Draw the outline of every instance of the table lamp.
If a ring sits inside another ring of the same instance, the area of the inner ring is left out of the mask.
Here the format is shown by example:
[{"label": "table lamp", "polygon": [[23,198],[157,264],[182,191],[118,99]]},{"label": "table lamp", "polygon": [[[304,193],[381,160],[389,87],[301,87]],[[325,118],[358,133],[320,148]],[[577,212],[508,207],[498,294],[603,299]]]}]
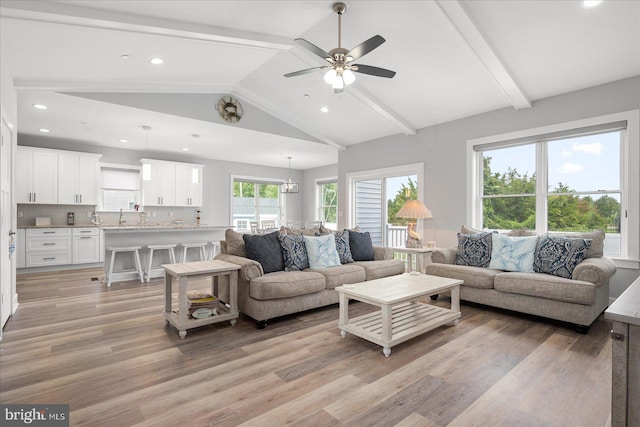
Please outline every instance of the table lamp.
[{"label": "table lamp", "polygon": [[421,202],[417,200],[408,200],[398,212],[395,217],[404,218],[416,219],[416,222],[408,222],[408,227],[406,245],[407,248],[417,248],[422,247],[422,239],[415,229],[417,223],[417,219],[422,218],[432,218],[432,215],[429,209]]}]

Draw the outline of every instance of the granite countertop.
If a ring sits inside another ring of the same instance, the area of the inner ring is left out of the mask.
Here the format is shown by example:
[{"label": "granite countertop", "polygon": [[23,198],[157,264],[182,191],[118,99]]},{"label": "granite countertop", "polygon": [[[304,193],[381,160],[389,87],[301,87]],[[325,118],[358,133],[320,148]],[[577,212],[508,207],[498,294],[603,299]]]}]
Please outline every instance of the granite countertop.
[{"label": "granite countertop", "polygon": [[120,225],[116,224],[102,224],[98,226],[93,224],[59,225],[36,226],[34,225],[18,226],[17,229],[32,229],[55,228],[89,228],[94,227],[106,230],[116,231],[139,230],[170,230],[183,229],[187,230],[204,229],[220,229],[233,228],[233,226],[225,225],[189,224],[185,223],[181,224],[169,223],[148,223],[146,224],[124,224]]}]

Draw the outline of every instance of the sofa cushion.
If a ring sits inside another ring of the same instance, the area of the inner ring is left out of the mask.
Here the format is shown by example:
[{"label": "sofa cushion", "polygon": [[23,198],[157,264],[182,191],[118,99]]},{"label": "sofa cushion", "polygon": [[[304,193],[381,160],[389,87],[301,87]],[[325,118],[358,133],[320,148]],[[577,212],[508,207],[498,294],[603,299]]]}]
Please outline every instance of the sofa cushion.
[{"label": "sofa cushion", "polygon": [[271,233],[262,235],[255,235],[247,234],[243,235],[247,257],[259,262],[262,265],[264,274],[284,270],[283,256],[281,246],[278,237],[279,232],[275,231]]},{"label": "sofa cushion", "polygon": [[369,232],[360,232],[352,230],[348,230],[349,232],[349,238],[350,248],[354,261],[370,261],[374,260],[374,254],[372,241]]},{"label": "sofa cushion", "polygon": [[282,250],[284,266],[285,271],[301,271],[309,267],[308,257],[305,243],[302,235],[286,235],[279,233],[278,237]]},{"label": "sofa cushion", "polygon": [[365,261],[357,261],[353,264],[363,267],[366,273],[366,280],[371,280],[401,274],[405,272],[405,266],[403,261],[399,259],[385,259],[387,260]]},{"label": "sofa cushion", "polygon": [[295,297],[312,293],[319,292],[325,289],[325,280],[324,276],[316,272],[304,271],[292,271],[290,272],[280,271],[267,274],[263,276],[252,279],[249,285],[249,295],[253,298],[259,300],[266,300]]},{"label": "sofa cushion", "polygon": [[335,235],[331,234],[320,236],[303,236],[307,251],[310,268],[326,268],[341,265],[339,256],[336,249]]},{"label": "sofa cushion", "polygon": [[336,249],[338,253],[340,260],[341,264],[351,263],[354,262],[351,252],[349,238],[349,231],[345,229],[346,230],[334,232],[335,237]]},{"label": "sofa cushion", "polygon": [[584,259],[589,247],[592,244],[590,239],[560,237],[556,236],[546,236],[540,240],[536,249],[534,261],[534,271],[540,273],[545,273],[569,279],[571,278],[575,267]]},{"label": "sofa cushion", "polygon": [[433,263],[426,266],[426,272],[427,274],[461,280],[464,280],[464,286],[468,286],[476,288],[490,289],[494,287],[494,278],[500,271],[490,269],[481,267],[463,266],[448,264]]},{"label": "sofa cushion", "polygon": [[507,233],[506,234],[507,236],[516,237],[521,237],[536,236],[536,232],[525,228],[522,228],[518,229],[514,229]]},{"label": "sofa cushion", "polygon": [[492,234],[492,253],[489,268],[497,270],[523,272],[533,272],[534,255],[538,240],[537,236],[523,237],[513,237],[497,234]]},{"label": "sofa cushion", "polygon": [[588,250],[585,258],[598,258],[603,256],[605,234],[603,230],[594,230],[589,232],[578,232],[554,233],[550,235],[555,236],[560,236],[570,238],[576,238],[589,239],[592,241],[591,245]]},{"label": "sofa cushion", "polygon": [[566,302],[588,305],[595,304],[596,286],[589,282],[568,279],[551,275],[538,273],[518,273],[504,272],[496,275],[494,281],[494,286],[497,291],[531,296]]},{"label": "sofa cushion", "polygon": [[280,234],[287,235],[302,235],[315,236],[320,235],[318,231],[314,229],[295,229],[283,226],[279,229],[280,233]]},{"label": "sofa cushion", "polygon": [[492,233],[486,232],[476,234],[466,234],[458,233],[458,250],[456,260],[456,264],[459,265],[481,267],[488,267],[490,262],[492,250]]},{"label": "sofa cushion", "polygon": [[311,271],[319,273],[323,275],[325,279],[325,285],[326,289],[333,289],[344,284],[351,284],[363,282],[366,280],[366,274],[365,269],[361,266],[352,263],[334,267],[321,269],[310,269],[305,271]]},{"label": "sofa cushion", "polygon": [[243,257],[247,257],[244,240],[243,238],[243,234],[239,233],[232,229],[228,229],[225,231],[226,251],[227,254],[232,255]]}]

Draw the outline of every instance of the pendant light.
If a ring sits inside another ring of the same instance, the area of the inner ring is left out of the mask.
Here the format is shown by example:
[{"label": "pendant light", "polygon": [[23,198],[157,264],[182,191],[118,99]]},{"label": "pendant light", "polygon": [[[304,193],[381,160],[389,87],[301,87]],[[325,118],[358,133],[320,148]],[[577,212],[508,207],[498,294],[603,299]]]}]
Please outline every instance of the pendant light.
[{"label": "pendant light", "polygon": [[292,181],[291,174],[291,161],[292,157],[290,156],[288,157],[289,165],[289,175],[286,182],[282,184],[281,183],[280,190],[281,188],[281,193],[299,193],[299,184]]},{"label": "pendant light", "polygon": [[[142,164],[142,177],[143,181],[150,181],[151,179],[151,164],[150,164],[146,162]],[[146,148],[148,154],[149,148],[149,131],[153,128],[149,127],[151,126],[143,125],[142,128],[146,133]]]}]

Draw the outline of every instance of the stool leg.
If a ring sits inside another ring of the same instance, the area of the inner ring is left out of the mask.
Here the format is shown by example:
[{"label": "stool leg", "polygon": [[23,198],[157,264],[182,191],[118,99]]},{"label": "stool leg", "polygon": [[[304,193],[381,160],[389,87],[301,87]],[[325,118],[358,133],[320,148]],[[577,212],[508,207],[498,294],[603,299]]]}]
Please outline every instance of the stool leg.
[{"label": "stool leg", "polygon": [[184,247],[182,251],[182,263],[186,262],[187,254],[188,247]]},{"label": "stool leg", "polygon": [[139,253],[140,252],[136,249],[134,252],[136,267],[140,280],[141,283],[144,283],[144,275],[141,264]]},{"label": "stool leg", "polygon": [[174,248],[169,248],[169,253],[170,263],[175,264],[176,262],[176,260]]},{"label": "stool leg", "polygon": [[147,257],[146,274],[146,282],[149,283],[150,279],[150,275],[152,266],[154,249],[150,247],[149,252]]},{"label": "stool leg", "polygon": [[203,246],[201,246],[200,249],[200,259],[201,261],[205,261],[207,260],[207,256],[205,247]]},{"label": "stool leg", "polygon": [[114,267],[115,255],[117,254],[113,251],[110,251],[110,266],[107,275],[107,287],[111,287],[111,280]]}]

